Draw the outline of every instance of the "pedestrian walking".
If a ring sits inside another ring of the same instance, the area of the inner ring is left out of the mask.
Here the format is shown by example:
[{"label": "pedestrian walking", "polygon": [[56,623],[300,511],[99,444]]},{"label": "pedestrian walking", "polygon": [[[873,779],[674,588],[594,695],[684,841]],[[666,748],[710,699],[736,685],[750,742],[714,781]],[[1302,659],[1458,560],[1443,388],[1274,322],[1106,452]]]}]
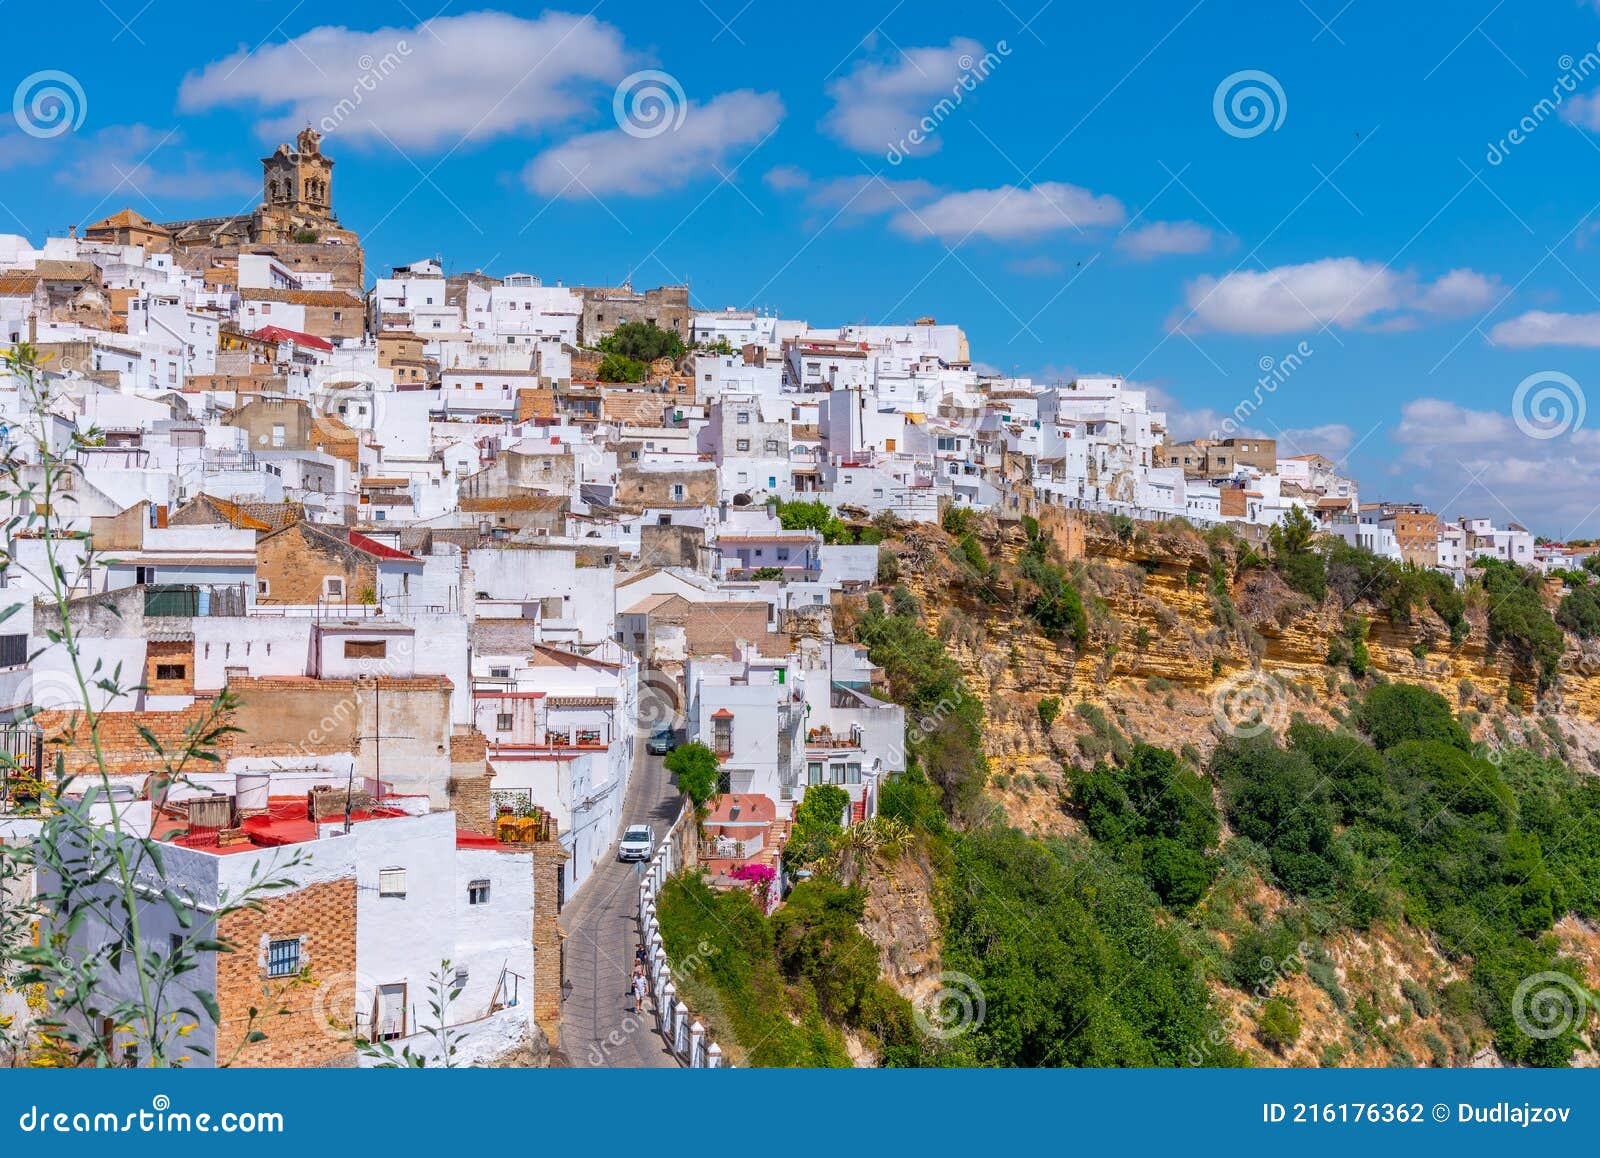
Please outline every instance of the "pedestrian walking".
[{"label": "pedestrian walking", "polygon": [[648,988],[648,982],[641,967],[636,971],[633,982],[634,1008],[635,1013],[643,1013],[643,1004]]}]

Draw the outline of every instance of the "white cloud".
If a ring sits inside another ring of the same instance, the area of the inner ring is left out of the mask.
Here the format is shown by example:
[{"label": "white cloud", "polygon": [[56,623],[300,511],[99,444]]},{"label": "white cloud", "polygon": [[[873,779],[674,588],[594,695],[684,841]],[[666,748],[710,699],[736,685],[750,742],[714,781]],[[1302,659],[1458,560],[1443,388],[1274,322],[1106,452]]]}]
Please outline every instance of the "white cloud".
[{"label": "white cloud", "polygon": [[835,105],[823,120],[823,128],[832,136],[860,152],[885,153],[897,148],[907,154],[924,155],[940,148],[937,133],[929,133],[919,145],[905,139],[927,117],[931,117],[940,101],[965,99],[960,78],[985,57],[985,49],[975,40],[957,37],[946,46],[915,47],[901,51],[891,62],[865,61],[825,86]]},{"label": "white cloud", "polygon": [[1422,289],[1415,302],[1417,308],[1426,313],[1444,316],[1457,316],[1487,309],[1500,291],[1498,279],[1466,268],[1457,268],[1450,271]]},{"label": "white cloud", "polygon": [[1067,230],[1080,231],[1096,226],[1119,225],[1127,214],[1118,199],[1064,183],[1047,182],[1024,188],[1013,186],[948,193],[913,212],[903,211],[892,219],[893,228],[910,237],[936,236],[950,243],[974,236],[1000,240],[1025,239]]},{"label": "white cloud", "polygon": [[1175,320],[1175,328],[1192,332],[1211,330],[1233,333],[1268,334],[1299,332],[1330,326],[1381,329],[1406,328],[1416,323],[1418,314],[1443,315],[1479,308],[1499,289],[1497,280],[1468,269],[1453,269],[1432,283],[1419,283],[1414,276],[1378,263],[1344,256],[1265,270],[1239,270],[1219,278],[1207,276],[1190,281],[1185,290],[1186,311]]},{"label": "white cloud", "polygon": [[783,192],[807,189],[813,184],[812,178],[804,170],[792,165],[779,165],[769,170],[763,177],[763,182],[776,191]]},{"label": "white cloud", "polygon": [[855,217],[886,213],[924,203],[941,191],[936,186],[923,179],[890,180],[871,174],[825,179],[815,178],[796,166],[777,166],[764,175],[764,183],[778,192],[803,192],[805,204],[811,208],[840,211],[841,216]]},{"label": "white cloud", "polygon": [[1339,459],[1355,445],[1357,435],[1353,428],[1343,423],[1325,423],[1310,427],[1284,429],[1276,432],[1279,456],[1283,457],[1319,453],[1335,460]]},{"label": "white cloud", "polygon": [[530,20],[495,11],[436,18],[418,27],[360,30],[330,26],[318,27],[288,41],[241,50],[184,78],[178,99],[181,112],[198,112],[225,106],[252,106],[263,113],[256,127],[266,141],[287,139],[308,122],[343,140],[391,140],[401,147],[427,149],[549,127],[588,111],[627,70],[631,60],[618,29],[590,17],[551,12]]},{"label": "white cloud", "polygon": [[1554,438],[1533,438],[1519,428],[1511,413],[1513,391],[1508,386],[1506,411],[1475,410],[1446,399],[1424,397],[1405,404],[1391,438],[1402,448],[1398,465],[1414,478],[1421,498],[1441,506],[1440,516],[1479,515],[1493,518],[1498,525],[1512,521],[1557,538],[1600,534],[1600,515],[1594,498],[1600,491],[1600,433],[1582,426]]},{"label": "white cloud", "polygon": [[168,198],[191,201],[222,197],[247,197],[260,186],[251,174],[240,170],[213,167],[207,159],[185,148],[183,135],[175,131],[162,131],[140,124],[108,127],[73,143],[69,157],[55,169],[54,179],[74,191],[100,197],[117,205],[143,199],[154,213],[162,212],[159,199]]},{"label": "white cloud", "polygon": [[702,106],[691,102],[684,107],[681,125],[653,136],[635,136],[619,128],[579,135],[536,156],[524,169],[523,180],[528,189],[545,196],[581,197],[610,194],[642,196],[683,187],[693,178],[724,170],[770,134],[785,111],[776,94],[740,90],[719,95]]},{"label": "white cloud", "polygon": [[1192,221],[1163,222],[1156,221],[1124,233],[1117,240],[1117,247],[1137,260],[1148,260],[1166,255],[1203,253],[1210,249],[1214,240],[1213,232],[1208,228]]},{"label": "white cloud", "polygon": [[1467,409],[1451,401],[1433,398],[1422,398],[1403,405],[1402,420],[1394,432],[1393,439],[1407,446],[1428,449],[1490,444],[1519,435],[1509,414]]},{"label": "white cloud", "polygon": [[1563,104],[1560,115],[1565,120],[1581,128],[1594,132],[1600,132],[1600,91],[1586,95],[1579,95],[1568,100]]},{"label": "white cloud", "polygon": [[1494,344],[1515,348],[1529,348],[1549,345],[1600,348],[1600,313],[1574,314],[1534,310],[1497,324],[1491,329],[1489,337]]}]

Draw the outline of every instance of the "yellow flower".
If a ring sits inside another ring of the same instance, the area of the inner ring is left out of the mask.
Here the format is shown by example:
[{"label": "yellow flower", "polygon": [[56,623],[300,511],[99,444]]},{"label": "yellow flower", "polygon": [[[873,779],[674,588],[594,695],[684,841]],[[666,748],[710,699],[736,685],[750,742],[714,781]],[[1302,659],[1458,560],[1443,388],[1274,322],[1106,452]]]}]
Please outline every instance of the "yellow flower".
[{"label": "yellow flower", "polygon": [[178,1032],[180,1036],[187,1037],[198,1027],[196,1023],[191,1023],[181,1027]]}]

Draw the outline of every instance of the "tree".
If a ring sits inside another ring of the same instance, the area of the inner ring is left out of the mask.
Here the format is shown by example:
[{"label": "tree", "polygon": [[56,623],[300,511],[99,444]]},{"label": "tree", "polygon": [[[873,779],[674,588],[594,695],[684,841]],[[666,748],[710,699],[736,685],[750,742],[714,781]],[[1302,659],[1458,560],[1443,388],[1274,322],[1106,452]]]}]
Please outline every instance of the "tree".
[{"label": "tree", "polygon": [[597,372],[598,379],[603,382],[616,382],[623,383],[644,381],[648,368],[646,363],[624,355],[612,353],[607,355],[602,361]]},{"label": "tree", "polygon": [[1467,752],[1471,747],[1471,740],[1466,730],[1456,718],[1448,702],[1434,691],[1412,684],[1396,683],[1379,685],[1368,691],[1357,713],[1357,724],[1379,750],[1386,750],[1406,740],[1438,740]]},{"label": "tree", "polygon": [[1291,588],[1320,603],[1327,591],[1327,568],[1323,556],[1311,548],[1317,531],[1315,524],[1302,507],[1293,506],[1282,523],[1270,527],[1268,535],[1273,564]]},{"label": "tree", "polygon": [[664,759],[663,766],[674,776],[680,791],[689,796],[699,814],[704,815],[706,804],[717,794],[721,780],[720,764],[715,753],[704,744],[693,742],[675,747]]},{"label": "tree", "polygon": [[792,501],[778,503],[778,516],[782,527],[787,530],[812,530],[821,534],[827,543],[834,544],[849,541],[849,530],[833,510],[821,501]]},{"label": "tree", "polygon": [[796,806],[789,841],[785,848],[785,861],[793,866],[813,863],[827,855],[833,839],[843,831],[843,817],[850,804],[849,794],[844,788],[834,785],[811,785],[806,790],[800,804]]},{"label": "tree", "polygon": [[1569,591],[1560,604],[1555,616],[1556,622],[1582,639],[1590,639],[1600,635],[1600,589],[1595,586],[1585,586]]},{"label": "tree", "polygon": [[663,330],[650,321],[622,322],[609,335],[598,342],[597,347],[604,353],[623,356],[647,364],[663,357],[675,360],[684,355],[685,347],[680,337],[670,330]]},{"label": "tree", "polygon": [[1544,605],[1540,593],[1544,580],[1538,573],[1491,557],[1480,557],[1476,564],[1482,571],[1482,585],[1488,597],[1489,638],[1491,645],[1509,650],[1514,658],[1535,672],[1542,690],[1553,683],[1566,645],[1563,633]]},{"label": "tree", "polygon": [[1301,1032],[1301,1023],[1294,1006],[1282,997],[1273,997],[1264,1003],[1257,1028],[1258,1035],[1264,1044],[1276,1053],[1281,1054],[1296,1042]]}]

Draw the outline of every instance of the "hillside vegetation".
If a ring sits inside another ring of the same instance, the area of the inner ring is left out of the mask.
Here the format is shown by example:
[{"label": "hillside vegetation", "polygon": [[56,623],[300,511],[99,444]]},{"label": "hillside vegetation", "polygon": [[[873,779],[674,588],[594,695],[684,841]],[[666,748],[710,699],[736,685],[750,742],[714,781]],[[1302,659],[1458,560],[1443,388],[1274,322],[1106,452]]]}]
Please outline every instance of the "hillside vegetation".
[{"label": "hillside vegetation", "polygon": [[[957,512],[940,528],[897,528],[882,541],[879,592],[835,607],[839,631],[866,645],[908,714],[908,773],[884,789],[879,821],[815,832],[790,850],[813,874],[770,919],[741,896],[700,896],[698,908],[745,905],[736,978],[709,971],[698,979],[751,1064],[1196,1065],[1565,1065],[1596,1060],[1592,990],[1600,981],[1600,682],[1591,659],[1590,577],[1578,576],[1558,590],[1520,569],[1490,562],[1465,590],[1286,524],[1261,543],[1116,520],[998,522]],[[718,931],[686,908],[668,940],[690,945]]]}]

